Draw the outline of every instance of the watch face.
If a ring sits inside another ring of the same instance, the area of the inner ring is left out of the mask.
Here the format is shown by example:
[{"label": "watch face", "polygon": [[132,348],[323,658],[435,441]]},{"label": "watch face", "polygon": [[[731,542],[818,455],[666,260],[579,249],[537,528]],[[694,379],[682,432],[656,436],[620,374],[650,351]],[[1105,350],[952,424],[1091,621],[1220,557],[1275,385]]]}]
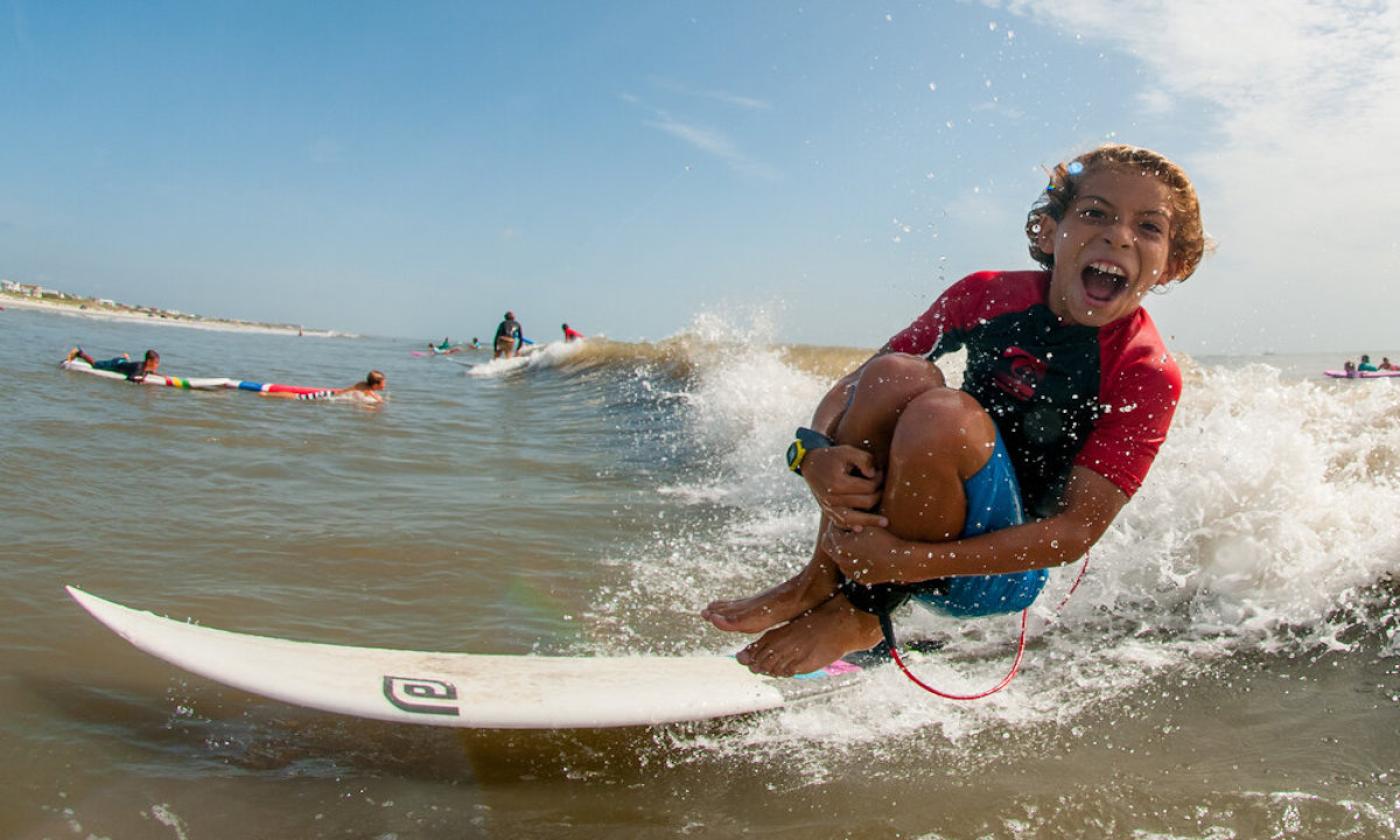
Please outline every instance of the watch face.
[{"label": "watch face", "polygon": [[787,451],[787,462],[790,469],[796,470],[800,464],[801,456],[803,453],[798,441],[793,441],[790,445]]}]

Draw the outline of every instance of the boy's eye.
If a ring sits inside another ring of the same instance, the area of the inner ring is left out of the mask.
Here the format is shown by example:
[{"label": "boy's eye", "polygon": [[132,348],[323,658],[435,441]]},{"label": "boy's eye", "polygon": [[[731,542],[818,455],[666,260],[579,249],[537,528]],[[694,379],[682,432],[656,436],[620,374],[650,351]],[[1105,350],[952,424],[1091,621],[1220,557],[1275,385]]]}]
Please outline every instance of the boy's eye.
[{"label": "boy's eye", "polygon": [[1152,234],[1160,234],[1162,230],[1161,226],[1154,222],[1144,222],[1142,225],[1143,230]]},{"label": "boy's eye", "polygon": [[1105,217],[1105,213],[1100,209],[1093,207],[1085,207],[1080,212],[1081,217],[1087,219],[1099,219]]}]

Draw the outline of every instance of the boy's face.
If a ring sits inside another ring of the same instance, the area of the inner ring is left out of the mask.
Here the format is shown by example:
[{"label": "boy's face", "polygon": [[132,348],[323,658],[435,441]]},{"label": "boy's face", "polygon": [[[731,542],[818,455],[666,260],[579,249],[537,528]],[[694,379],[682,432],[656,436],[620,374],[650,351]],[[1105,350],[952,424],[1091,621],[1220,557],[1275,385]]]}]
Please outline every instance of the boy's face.
[{"label": "boy's face", "polygon": [[1100,327],[1135,312],[1143,296],[1155,285],[1170,282],[1170,189],[1158,179],[1132,168],[1104,167],[1087,172],[1079,182],[1077,194],[1060,222],[1043,216],[1037,243],[1042,251],[1054,257],[1048,304],[1053,312],[1065,322]]}]

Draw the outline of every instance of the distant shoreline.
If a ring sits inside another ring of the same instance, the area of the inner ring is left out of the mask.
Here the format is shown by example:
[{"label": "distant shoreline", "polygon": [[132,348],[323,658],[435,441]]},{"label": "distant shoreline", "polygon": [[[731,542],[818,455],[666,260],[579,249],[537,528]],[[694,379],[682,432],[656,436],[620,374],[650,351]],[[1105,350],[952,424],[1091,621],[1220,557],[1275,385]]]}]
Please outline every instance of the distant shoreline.
[{"label": "distant shoreline", "polygon": [[68,295],[61,299],[41,298],[9,291],[0,291],[0,307],[6,308],[38,310],[65,315],[115,321],[173,326],[205,330],[301,336],[306,337],[352,337],[352,334],[320,329],[308,329],[297,325],[254,322],[231,319],[212,318],[153,308],[135,307],[103,300]]}]

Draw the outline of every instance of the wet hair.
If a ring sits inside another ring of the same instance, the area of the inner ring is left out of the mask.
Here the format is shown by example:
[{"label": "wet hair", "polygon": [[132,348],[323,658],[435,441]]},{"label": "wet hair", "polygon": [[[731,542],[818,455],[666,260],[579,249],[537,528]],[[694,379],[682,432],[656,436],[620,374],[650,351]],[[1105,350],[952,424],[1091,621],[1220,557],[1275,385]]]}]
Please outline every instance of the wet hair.
[{"label": "wet hair", "polygon": [[567,323],[563,323],[562,325],[561,323],[561,329],[567,330],[569,328]]},{"label": "wet hair", "polygon": [[507,311],[504,315],[504,320],[514,320],[515,316],[513,311]]},{"label": "wet hair", "polygon": [[385,381],[385,374],[378,370],[372,370],[368,372],[364,383],[372,387],[381,384]]},{"label": "wet hair", "polygon": [[1028,213],[1025,228],[1031,257],[1047,269],[1053,268],[1053,255],[1044,253],[1038,243],[1042,219],[1048,217],[1057,223],[1063,220],[1076,195],[1082,178],[1094,170],[1106,168],[1135,169],[1156,178],[1168,188],[1171,201],[1169,270],[1174,271],[1174,280],[1185,280],[1194,272],[1203,256],[1214,244],[1204,231],[1197,194],[1191,181],[1182,168],[1157,152],[1144,148],[1118,144],[1108,144],[1056,165],[1049,173],[1049,185]]},{"label": "wet hair", "polygon": [[158,352],[153,349],[149,349],[145,353],[144,360],[149,361],[160,362],[160,357]]}]

